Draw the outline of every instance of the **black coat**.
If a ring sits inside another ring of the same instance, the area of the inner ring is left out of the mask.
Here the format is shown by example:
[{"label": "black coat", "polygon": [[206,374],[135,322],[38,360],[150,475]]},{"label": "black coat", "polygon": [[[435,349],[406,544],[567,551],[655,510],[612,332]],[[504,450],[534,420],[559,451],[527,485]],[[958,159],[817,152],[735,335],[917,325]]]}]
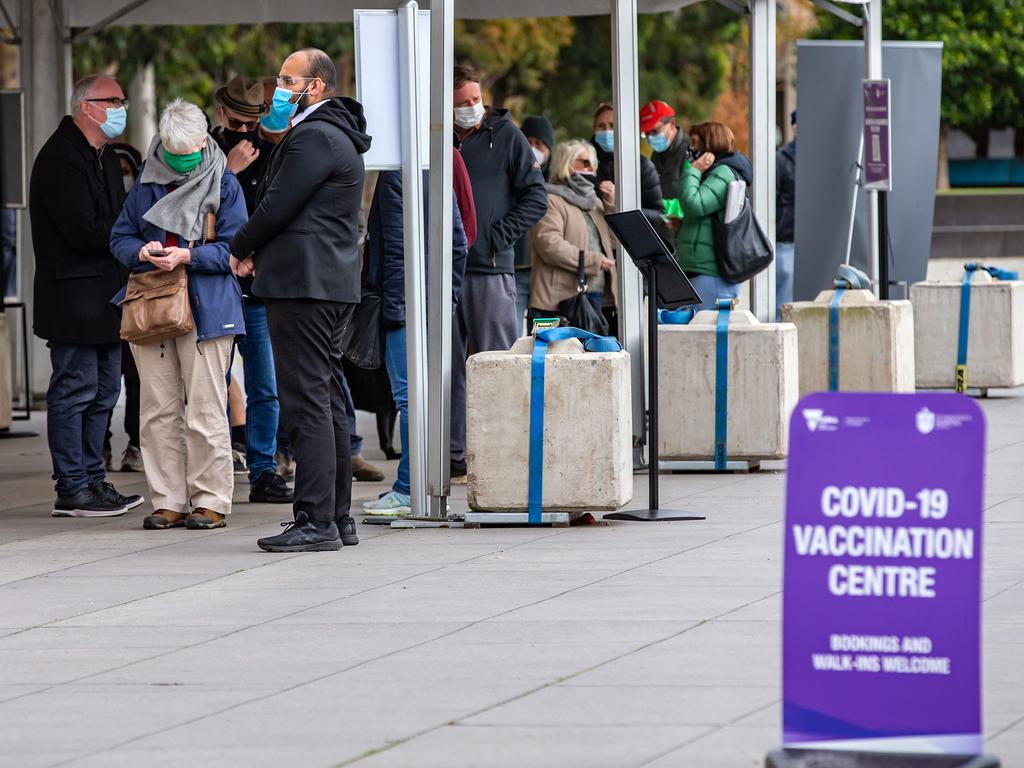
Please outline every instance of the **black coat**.
[{"label": "black coat", "polygon": [[547,195],[541,171],[535,167],[535,158],[526,137],[511,120],[506,110],[489,109],[481,126],[460,142],[456,136],[456,145],[460,150],[470,176],[476,210],[477,237],[469,253],[466,273],[514,274],[514,246],[547,212]]},{"label": "black coat", "polygon": [[651,160],[659,176],[663,199],[678,199],[680,195],[680,184],[683,167],[686,161],[686,153],[690,145],[689,137],[682,127],[677,127],[677,134],[670,146],[663,152],[652,153]]},{"label": "black coat", "polygon": [[[658,173],[653,164],[647,157],[640,155],[641,210],[656,229],[663,228],[663,197]],[[609,181],[615,182],[614,153],[603,151],[592,137],[591,141],[596,148],[598,160],[597,176],[598,182]]]},{"label": "black coat", "polygon": [[126,272],[113,256],[110,247],[111,230],[121,210],[125,195],[122,171],[114,152],[108,148],[95,150],[69,116],[65,118],[40,151],[32,168],[29,203],[35,262],[34,295],[34,333],[51,342],[66,344],[104,344],[120,342],[120,317],[111,300],[127,282]]},{"label": "black coat", "polygon": [[258,297],[270,299],[312,299],[351,303],[359,303],[361,266],[358,245],[358,225],[364,177],[363,155],[369,148],[371,139],[365,132],[366,123],[360,103],[340,96],[327,101],[295,126],[271,154],[256,210],[231,241],[231,253],[240,258],[255,254],[256,274],[253,289]]},{"label": "black coat", "polygon": [[777,163],[776,238],[777,242],[791,243],[795,241],[795,178],[796,144],[794,140],[777,151]]}]

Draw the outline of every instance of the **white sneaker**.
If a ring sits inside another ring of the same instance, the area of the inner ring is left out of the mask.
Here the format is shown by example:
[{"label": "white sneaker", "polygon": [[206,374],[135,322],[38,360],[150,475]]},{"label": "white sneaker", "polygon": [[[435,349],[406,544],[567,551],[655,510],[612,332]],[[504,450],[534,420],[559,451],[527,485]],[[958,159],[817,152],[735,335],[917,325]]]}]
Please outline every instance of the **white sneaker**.
[{"label": "white sneaker", "polygon": [[411,514],[411,496],[391,491],[376,500],[364,502],[363,507],[364,512],[369,515],[390,516],[402,516]]}]

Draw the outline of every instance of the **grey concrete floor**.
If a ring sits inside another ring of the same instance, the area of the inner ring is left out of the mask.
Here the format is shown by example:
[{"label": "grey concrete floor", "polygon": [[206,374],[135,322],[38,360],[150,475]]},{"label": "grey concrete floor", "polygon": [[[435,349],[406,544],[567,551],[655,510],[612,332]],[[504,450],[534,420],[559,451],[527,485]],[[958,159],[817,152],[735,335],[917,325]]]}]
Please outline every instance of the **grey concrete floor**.
[{"label": "grey concrete floor", "polygon": [[[664,505],[707,513],[707,521],[656,524],[624,523],[556,529],[405,530],[360,525],[361,545],[333,553],[273,556],[256,550],[255,538],[274,533],[287,510],[246,503],[248,484],[239,481],[230,528],[214,532],[142,531],[147,505],[121,518],[99,520],[52,519],[49,462],[44,437],[0,440],[0,766],[280,766],[621,768],[625,766],[717,768],[758,765],[780,739],[780,614],[783,472],[727,476],[662,476]],[[1011,768],[1024,761],[1024,392],[1012,392],[981,403],[989,415],[984,610],[985,727],[988,747]],[[141,475],[114,475],[121,490],[144,491]],[[372,498],[386,486],[357,484],[356,498]],[[644,506],[646,479],[637,477],[635,507]],[[456,490],[452,508],[465,509],[465,487]],[[366,422],[367,443],[375,443],[374,427]]]}]

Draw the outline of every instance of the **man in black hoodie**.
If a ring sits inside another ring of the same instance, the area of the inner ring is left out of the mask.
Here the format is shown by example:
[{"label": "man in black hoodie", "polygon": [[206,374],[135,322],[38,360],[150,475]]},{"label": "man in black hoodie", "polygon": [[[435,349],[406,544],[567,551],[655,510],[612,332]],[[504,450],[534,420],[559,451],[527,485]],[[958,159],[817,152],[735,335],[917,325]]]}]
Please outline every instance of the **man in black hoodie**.
[{"label": "man in black hoodie", "polygon": [[351,514],[351,453],[342,386],[341,332],[361,294],[357,227],[364,179],[363,155],[371,145],[360,103],[337,95],[337,73],[333,61],[325,52],[309,48],[290,55],[280,70],[275,101],[283,97],[296,108],[290,133],[273,149],[254,214],[231,241],[232,266],[238,276],[255,273],[254,292],[265,300],[276,369],[283,424],[291,442],[298,468],[294,496],[294,524],[280,535],[258,540],[261,549],[277,552],[333,550],[359,543]]},{"label": "man in black hoodie", "polygon": [[477,237],[469,253],[462,293],[453,330],[451,473],[454,483],[465,477],[466,469],[464,456],[466,419],[465,359],[478,352],[509,349],[518,337],[522,319],[516,317],[515,259],[514,246],[547,212],[547,197],[543,177],[527,139],[511,120],[507,110],[484,107],[479,75],[470,68],[458,66],[454,75],[455,145],[461,152],[470,176],[477,215]]}]

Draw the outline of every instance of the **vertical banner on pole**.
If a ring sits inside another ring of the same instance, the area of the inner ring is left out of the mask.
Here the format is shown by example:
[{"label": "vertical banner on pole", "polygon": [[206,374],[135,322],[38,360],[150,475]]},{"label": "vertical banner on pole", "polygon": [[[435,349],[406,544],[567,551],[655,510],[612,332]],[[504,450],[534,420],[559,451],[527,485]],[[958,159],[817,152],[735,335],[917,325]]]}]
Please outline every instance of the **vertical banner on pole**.
[{"label": "vertical banner on pole", "polygon": [[863,94],[864,164],[863,169],[865,190],[888,191],[892,190],[891,133],[890,117],[891,113],[891,95],[890,80],[864,80],[863,85]]},{"label": "vertical banner on pole", "polygon": [[[786,507],[783,652],[783,726],[785,747],[809,750],[913,754],[977,755],[981,749],[980,615],[985,424],[981,408],[965,396],[945,394],[907,395],[820,393],[801,399],[792,417]],[[916,766],[920,763],[906,760],[891,765]]]}]

